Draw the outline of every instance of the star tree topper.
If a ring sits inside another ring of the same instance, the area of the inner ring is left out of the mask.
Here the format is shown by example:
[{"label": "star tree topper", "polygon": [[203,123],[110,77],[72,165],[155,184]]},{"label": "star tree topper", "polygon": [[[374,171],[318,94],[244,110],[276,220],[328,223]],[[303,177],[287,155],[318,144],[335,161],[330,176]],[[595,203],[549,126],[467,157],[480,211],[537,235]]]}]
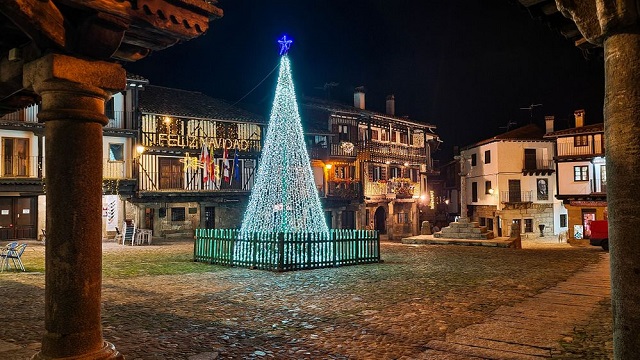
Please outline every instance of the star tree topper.
[{"label": "star tree topper", "polygon": [[278,42],[280,45],[280,55],[282,56],[287,54],[290,48],[292,41],[293,40],[287,39],[286,35],[284,35]]}]

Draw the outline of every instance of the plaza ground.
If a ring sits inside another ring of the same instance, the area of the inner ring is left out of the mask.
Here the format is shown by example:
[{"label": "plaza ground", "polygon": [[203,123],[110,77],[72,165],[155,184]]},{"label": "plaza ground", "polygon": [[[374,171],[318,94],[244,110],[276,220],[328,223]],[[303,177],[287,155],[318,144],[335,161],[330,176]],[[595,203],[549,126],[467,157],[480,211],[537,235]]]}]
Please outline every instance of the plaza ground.
[{"label": "plaza ground", "polygon": [[[588,269],[608,269],[608,254],[596,247],[576,247],[551,241],[524,240],[522,250],[496,248],[428,245],[420,246],[384,242],[380,249],[385,263],[284,273],[221,267],[191,262],[193,247],[192,241],[156,241],[153,245],[134,247],[103,243],[103,323],[105,340],[112,342],[129,359],[406,359],[425,358],[433,343],[441,347],[452,336],[489,322],[506,309],[530,304],[546,306],[536,300],[565,283],[574,283]],[[44,327],[44,246],[33,241],[23,255],[27,273],[7,272],[0,274],[0,319],[0,359],[27,359],[38,350]],[[540,356],[561,359],[611,359],[611,321],[609,296],[605,294],[600,301],[588,304],[581,300],[585,296],[567,296],[574,311],[557,321],[567,323],[558,328],[557,339],[544,339],[550,344]],[[472,357],[442,352],[440,359],[472,359],[501,357]],[[534,358],[514,353],[513,358]]]}]

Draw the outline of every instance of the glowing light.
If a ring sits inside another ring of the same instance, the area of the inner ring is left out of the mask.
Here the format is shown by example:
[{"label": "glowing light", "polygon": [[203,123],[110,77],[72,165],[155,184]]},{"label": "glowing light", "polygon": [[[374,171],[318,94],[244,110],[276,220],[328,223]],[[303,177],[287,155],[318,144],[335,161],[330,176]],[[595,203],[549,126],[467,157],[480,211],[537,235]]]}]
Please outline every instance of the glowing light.
[{"label": "glowing light", "polygon": [[341,145],[342,150],[346,153],[349,154],[351,154],[352,153],[354,148],[354,144],[350,142],[342,142]]},{"label": "glowing light", "polygon": [[493,188],[489,188],[491,189],[488,189],[488,193],[492,195],[493,195],[495,190]]},{"label": "glowing light", "polygon": [[407,166],[409,166],[409,164],[410,163],[406,162],[404,164],[405,168]]},{"label": "glowing light", "polygon": [[293,40],[287,39],[286,35],[284,35],[278,42],[280,45],[281,46],[279,55],[283,56],[287,54],[290,48],[292,41]]},{"label": "glowing light", "polygon": [[329,170],[332,168],[332,164],[326,164],[325,167],[328,171]]},{"label": "glowing light", "polygon": [[164,123],[168,125],[169,124],[170,124],[172,120],[171,119],[170,117],[166,116],[163,119]]},{"label": "glowing light", "polygon": [[146,149],[145,148],[143,145],[137,145],[136,150],[138,154],[140,154],[144,153]]},{"label": "glowing light", "polygon": [[431,209],[435,209],[435,194],[433,190],[430,190],[429,193],[429,208]]},{"label": "glowing light", "polygon": [[255,233],[328,233],[328,228],[315,184],[310,162],[305,143],[290,67],[290,59],[286,55],[281,57],[280,70],[271,114],[261,159],[259,163],[255,182],[240,231],[245,237]]}]

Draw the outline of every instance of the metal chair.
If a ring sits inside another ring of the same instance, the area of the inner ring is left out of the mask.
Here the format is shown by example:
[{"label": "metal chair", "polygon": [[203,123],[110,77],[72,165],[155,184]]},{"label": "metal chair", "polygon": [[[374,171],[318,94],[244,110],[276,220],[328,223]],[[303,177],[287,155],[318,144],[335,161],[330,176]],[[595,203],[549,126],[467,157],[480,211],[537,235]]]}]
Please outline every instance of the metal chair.
[{"label": "metal chair", "polygon": [[26,243],[21,244],[17,244],[17,242],[14,242],[7,245],[0,255],[2,258],[2,268],[0,271],[3,272],[5,268],[9,269],[9,260],[11,260],[13,264],[16,269],[21,269],[22,271],[26,271],[22,262],[21,257],[27,247]]}]

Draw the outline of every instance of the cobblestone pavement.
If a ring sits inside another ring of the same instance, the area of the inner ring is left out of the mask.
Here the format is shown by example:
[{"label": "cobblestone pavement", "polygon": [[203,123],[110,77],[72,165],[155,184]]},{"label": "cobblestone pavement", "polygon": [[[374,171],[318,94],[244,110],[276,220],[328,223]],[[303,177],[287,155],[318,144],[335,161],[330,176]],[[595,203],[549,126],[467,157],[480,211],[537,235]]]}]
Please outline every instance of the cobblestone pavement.
[{"label": "cobblestone pavement", "polygon": [[[182,359],[415,359],[424,354],[430,341],[444,340],[459,329],[486,322],[502,307],[522,303],[581,273],[586,268],[606,261],[607,254],[596,248],[577,248],[551,242],[523,242],[523,250],[453,246],[414,246],[383,242],[381,250],[384,263],[379,264],[283,273],[220,267],[203,264],[208,272],[173,275],[105,277],[103,281],[103,323],[105,340],[112,342],[129,360]],[[0,308],[6,309],[0,313],[0,359],[26,359],[38,350],[43,331],[44,274],[38,273],[14,273],[0,274]],[[606,359],[611,352],[611,316],[608,299],[590,307],[583,307],[590,320],[572,326],[573,330],[557,339],[546,339],[558,343],[553,358]],[[144,261],[145,256],[159,252],[188,253],[192,251],[192,242],[178,242],[131,248],[105,243],[104,253],[119,252],[135,261]]]}]

